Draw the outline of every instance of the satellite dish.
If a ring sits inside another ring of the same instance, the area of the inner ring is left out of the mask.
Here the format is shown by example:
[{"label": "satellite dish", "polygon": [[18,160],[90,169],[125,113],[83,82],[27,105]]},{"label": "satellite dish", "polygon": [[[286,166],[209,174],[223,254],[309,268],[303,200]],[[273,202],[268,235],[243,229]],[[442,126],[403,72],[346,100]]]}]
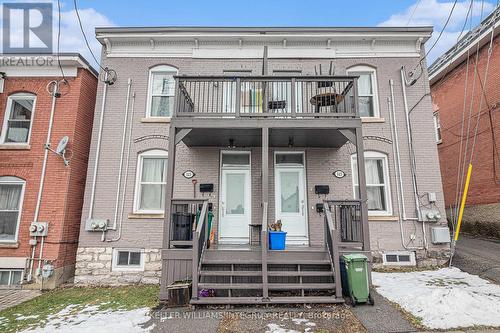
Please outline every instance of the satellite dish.
[{"label": "satellite dish", "polygon": [[63,156],[65,152],[67,145],[69,141],[69,137],[68,136],[64,136],[59,142],[55,151],[56,153],[57,154]]}]

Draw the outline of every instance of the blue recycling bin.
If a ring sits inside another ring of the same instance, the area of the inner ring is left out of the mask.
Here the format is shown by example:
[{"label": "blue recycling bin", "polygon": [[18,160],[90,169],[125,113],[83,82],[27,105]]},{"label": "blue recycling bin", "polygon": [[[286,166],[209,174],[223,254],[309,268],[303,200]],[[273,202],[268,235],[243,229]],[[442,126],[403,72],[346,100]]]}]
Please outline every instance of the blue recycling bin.
[{"label": "blue recycling bin", "polygon": [[287,233],[283,231],[269,231],[269,249],[272,250],[284,250],[285,248],[286,235]]}]

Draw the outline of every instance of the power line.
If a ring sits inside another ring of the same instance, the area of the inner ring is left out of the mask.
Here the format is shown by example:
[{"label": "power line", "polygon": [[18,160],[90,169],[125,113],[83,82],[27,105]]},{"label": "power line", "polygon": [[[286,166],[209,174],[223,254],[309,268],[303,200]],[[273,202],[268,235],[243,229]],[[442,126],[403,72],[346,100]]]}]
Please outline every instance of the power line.
[{"label": "power line", "polygon": [[90,53],[94,60],[101,69],[102,70],[106,72],[109,70],[107,68],[103,68],[97,58],[94,54],[91,48],[84,30],[82,24],[78,9],[77,2],[78,1],[74,0],[74,7],[79,24],[80,29],[85,41],[87,47]]},{"label": "power line", "polygon": [[63,80],[66,81],[65,75],[60,61],[60,45],[61,25],[61,13],[60,0],[57,1],[58,7],[58,24],[57,43],[57,60],[59,69],[60,69]]},{"label": "power line", "polygon": [[408,21],[406,25],[407,26],[409,25],[418,7],[421,1],[422,0],[419,0],[413,9],[413,10]]}]

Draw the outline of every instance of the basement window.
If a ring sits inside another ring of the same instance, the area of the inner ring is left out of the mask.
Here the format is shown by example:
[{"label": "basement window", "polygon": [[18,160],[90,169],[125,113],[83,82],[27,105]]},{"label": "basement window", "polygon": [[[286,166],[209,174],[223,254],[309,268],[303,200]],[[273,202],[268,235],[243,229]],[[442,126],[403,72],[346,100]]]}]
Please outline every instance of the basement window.
[{"label": "basement window", "polygon": [[144,271],[144,260],[143,258],[144,254],[143,250],[139,249],[114,249],[113,262],[113,270],[116,271],[124,270],[129,271]]},{"label": "basement window", "polygon": [[383,253],[383,265],[390,266],[414,266],[416,265],[415,254],[412,252],[386,252],[388,253]]},{"label": "basement window", "polygon": [[13,270],[1,269],[0,272],[0,286],[13,286],[18,285],[21,283],[22,279],[22,270]]}]

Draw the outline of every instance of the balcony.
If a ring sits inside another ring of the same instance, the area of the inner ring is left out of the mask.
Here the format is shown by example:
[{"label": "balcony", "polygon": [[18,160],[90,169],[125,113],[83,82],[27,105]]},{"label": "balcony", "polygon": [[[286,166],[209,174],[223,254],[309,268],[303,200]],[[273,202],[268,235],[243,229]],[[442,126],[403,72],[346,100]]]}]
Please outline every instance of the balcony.
[{"label": "balcony", "polygon": [[357,103],[357,77],[345,76],[341,77],[323,76],[245,76],[238,77],[217,76],[176,76],[176,95],[175,118],[242,118],[310,119],[325,118],[358,118]]}]

